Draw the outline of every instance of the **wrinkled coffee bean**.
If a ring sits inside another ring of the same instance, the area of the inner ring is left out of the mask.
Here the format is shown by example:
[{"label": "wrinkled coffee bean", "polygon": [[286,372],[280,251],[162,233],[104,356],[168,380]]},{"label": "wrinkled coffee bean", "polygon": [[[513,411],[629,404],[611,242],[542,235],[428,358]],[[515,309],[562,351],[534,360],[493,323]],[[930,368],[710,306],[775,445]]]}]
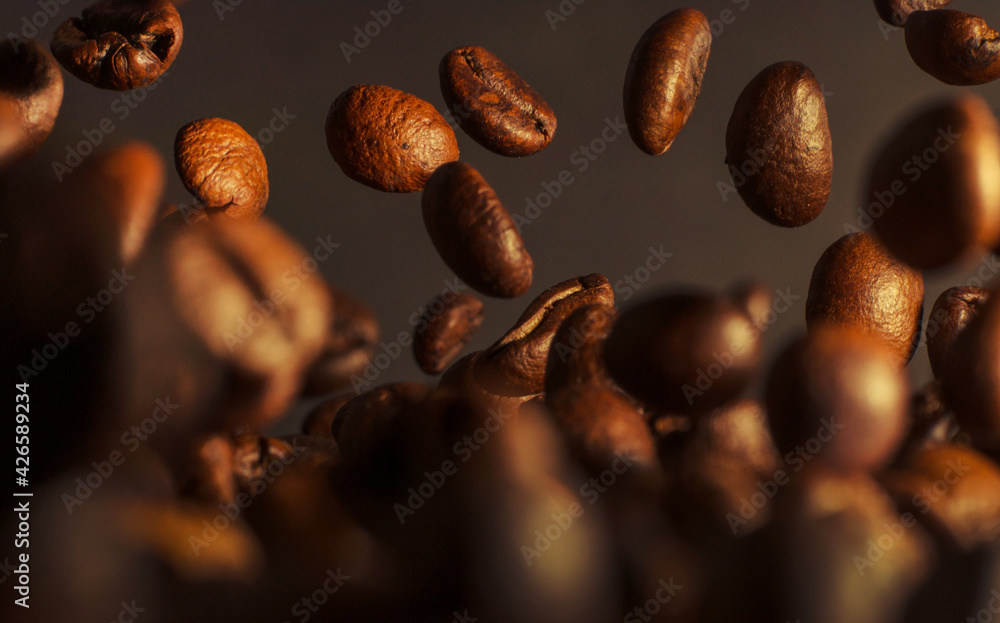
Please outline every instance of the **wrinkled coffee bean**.
[{"label": "wrinkled coffee bean", "polygon": [[535,90],[493,53],[481,47],[471,46],[454,49],[442,59],[439,69],[441,87],[444,98],[460,127],[479,144],[497,154],[515,157],[527,156],[536,153],[548,145],[554,136],[557,124],[554,112]]},{"label": "wrinkled coffee bean", "polygon": [[389,192],[414,192],[422,189],[433,172],[442,165],[459,159],[457,139],[444,117],[429,103],[413,95],[383,85],[356,85],[341,93],[332,104],[327,117],[325,129],[328,148],[334,160],[348,177],[373,188]]},{"label": "wrinkled coffee bean", "polygon": [[67,20],[54,32],[51,44],[52,53],[67,70],[80,79],[101,89],[128,90],[149,85],[162,75],[170,66],[179,52],[183,39],[183,29],[180,17],[175,7],[165,0],[102,0],[83,10],[81,17]]},{"label": "wrinkled coffee bean", "polygon": [[178,131],[174,145],[175,165],[183,183],[210,216],[220,213],[239,220],[256,220],[264,211],[269,195],[269,184],[266,160],[257,141],[235,122],[219,118],[206,118],[187,124]]},{"label": "wrinkled coffee bean", "polygon": [[0,146],[0,169],[28,159],[35,154],[51,132],[62,102],[64,85],[60,69],[52,55],[35,40],[18,40],[8,38],[0,42],[0,100],[11,113],[4,115],[5,121],[0,136],[14,138],[11,145]]},{"label": "wrinkled coffee bean", "polygon": [[813,74],[802,62],[783,62],[766,67],[746,86],[736,102],[726,133],[726,161],[738,192],[748,207],[756,214],[770,223],[786,227],[798,227],[813,221],[825,208],[831,189],[833,170],[833,152],[823,89]]},{"label": "wrinkled coffee bean", "polygon": [[908,424],[909,387],[907,378],[898,369],[886,346],[877,338],[850,326],[838,324],[824,324],[811,327],[808,335],[793,342],[779,357],[771,371],[766,390],[766,407],[771,433],[782,456],[790,453],[797,462],[806,459],[844,473],[857,471],[876,472],[887,464],[903,440]]},{"label": "wrinkled coffee bean", "polygon": [[827,248],[815,265],[811,279],[806,304],[806,320],[810,330],[816,325],[832,322],[848,324],[878,337],[888,346],[894,360],[901,369],[912,357],[919,342],[923,310],[924,287],[922,274],[895,260],[872,234],[861,232],[844,236]]},{"label": "wrinkled coffee bean", "polygon": [[911,57],[918,67],[935,78],[946,84],[962,86],[986,84],[1000,78],[1000,35],[980,17],[959,11],[946,9],[915,11],[908,16],[905,29],[905,42]]},{"label": "wrinkled coffee bean", "polygon": [[1000,127],[987,102],[978,96],[968,94],[924,110],[906,122],[881,149],[872,166],[868,184],[868,209],[876,233],[890,252],[908,265],[925,270],[940,268],[967,255],[978,248],[989,248],[1000,239],[1000,187],[995,181],[1000,178]]},{"label": "wrinkled coffee bean", "polygon": [[935,378],[940,378],[944,370],[948,351],[954,343],[958,336],[976,316],[989,297],[990,291],[985,288],[970,286],[948,288],[937,298],[930,313],[926,330],[926,339],[929,359]]},{"label": "wrinkled coffee bean", "polygon": [[490,297],[511,298],[524,294],[532,284],[533,262],[511,217],[493,190],[476,169],[462,161],[441,166],[428,180],[422,196],[423,217],[426,228],[438,253],[455,274],[478,292]]},{"label": "wrinkled coffee bean", "polygon": [[661,18],[646,30],[635,47],[630,58],[624,86],[624,107],[629,132],[635,144],[647,154],[658,155],[666,152],[689,119],[699,95],[710,52],[712,36],[708,20],[702,12],[694,9],[678,9]]},{"label": "wrinkled coffee bean", "polygon": [[420,368],[428,374],[439,374],[444,371],[461,350],[466,346],[483,322],[485,313],[482,301],[467,292],[446,299],[442,294],[428,302],[427,308],[432,315],[417,325],[414,332],[414,354]]},{"label": "wrinkled coffee bean", "polygon": [[634,307],[622,314],[607,341],[605,355],[608,372],[621,387],[651,408],[681,414],[708,412],[736,398],[755,376],[761,359],[760,334],[744,311],[727,298],[697,291],[681,291],[665,295]]},{"label": "wrinkled coffee bean", "polygon": [[379,326],[373,312],[366,304],[343,291],[331,287],[335,311],[323,350],[315,362],[313,362],[305,374],[303,389],[303,394],[307,396],[323,395],[338,390],[351,383],[352,377],[361,374],[373,357],[379,340]]},{"label": "wrinkled coffee bean", "polygon": [[899,27],[905,26],[907,20],[910,14],[915,11],[926,11],[941,8],[950,4],[953,0],[874,0],[875,6],[882,20],[891,25]]},{"label": "wrinkled coffee bean", "polygon": [[324,400],[310,410],[303,421],[301,428],[302,434],[333,439],[332,425],[337,413],[342,406],[355,397],[354,393],[344,393]]}]

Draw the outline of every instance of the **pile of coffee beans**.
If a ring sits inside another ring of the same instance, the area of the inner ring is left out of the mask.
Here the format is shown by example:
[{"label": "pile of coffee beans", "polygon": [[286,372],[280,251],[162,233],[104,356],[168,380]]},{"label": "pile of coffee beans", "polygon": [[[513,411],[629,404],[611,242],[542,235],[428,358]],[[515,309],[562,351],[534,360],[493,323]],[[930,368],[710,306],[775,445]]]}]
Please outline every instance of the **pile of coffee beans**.
[{"label": "pile of coffee beans", "polygon": [[[0,268],[0,314],[8,331],[0,356],[22,393],[45,392],[47,409],[31,411],[31,611],[37,621],[284,621],[462,621],[601,623],[609,621],[911,623],[992,619],[1000,610],[1000,297],[984,287],[956,286],[937,297],[924,328],[924,271],[950,266],[976,250],[1000,249],[1000,125],[984,99],[966,92],[920,106],[873,149],[866,192],[893,194],[871,231],[850,233],[814,253],[803,331],[767,366],[763,342],[775,302],[769,285],[749,279],[724,290],[695,285],[653,293],[619,311],[610,279],[600,274],[569,275],[531,300],[513,326],[486,348],[465,353],[491,304],[471,292],[428,294],[406,346],[433,382],[353,383],[386,353],[375,314],[361,296],[307,276],[337,245],[321,238],[307,249],[267,218],[270,183],[262,146],[236,122],[216,117],[197,118],[176,130],[174,169],[191,197],[175,204],[163,200],[169,159],[137,140],[100,150],[59,186],[46,182],[31,161],[53,128],[63,97],[62,68],[93,87],[127,91],[152,84],[178,56],[184,35],[179,12],[167,0],[101,0],[59,26],[49,45],[12,38],[0,43],[0,228],[6,261]],[[432,103],[391,86],[355,83],[330,103],[324,131],[332,172],[383,192],[418,193],[428,239],[448,269],[485,300],[521,298],[533,285],[535,262],[497,189],[459,153],[456,132]],[[832,137],[822,82],[804,63],[788,60],[762,68],[738,95],[720,148],[746,207],[768,224],[803,228],[824,212],[834,179]],[[641,32],[625,68],[622,106],[632,142],[649,157],[666,154],[694,112],[709,65],[714,27],[701,11],[679,7]],[[492,154],[521,159],[545,150],[556,137],[556,113],[543,97],[545,85],[530,85],[494,51],[467,45],[445,52],[438,68],[442,96],[461,130]],[[905,45],[919,68],[950,85],[982,84],[1000,77],[1000,36],[976,16],[942,8],[951,0],[874,0],[879,17],[905,29]],[[266,432],[304,397],[321,398],[295,434],[275,437]],[[924,337],[935,381],[912,388],[906,369]],[[898,173],[932,147],[936,163],[900,192]],[[20,620],[24,606],[13,593],[0,604],[0,621]],[[5,541],[21,538],[28,524],[2,516]],[[6,570],[7,588],[28,583]]]}]

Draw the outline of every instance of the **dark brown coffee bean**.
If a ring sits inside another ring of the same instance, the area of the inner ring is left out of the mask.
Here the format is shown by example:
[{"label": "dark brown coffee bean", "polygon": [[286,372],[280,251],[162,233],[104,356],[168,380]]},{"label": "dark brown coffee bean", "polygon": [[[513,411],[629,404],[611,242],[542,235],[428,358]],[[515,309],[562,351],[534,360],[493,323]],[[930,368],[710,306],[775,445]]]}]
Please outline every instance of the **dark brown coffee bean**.
[{"label": "dark brown coffee bean", "polygon": [[398,419],[407,415],[426,400],[431,391],[428,387],[414,383],[393,383],[375,388],[359,395],[345,403],[338,411],[333,421],[331,430],[334,438],[346,457],[377,457],[378,452],[388,443],[400,435]]},{"label": "dark brown coffee bean", "polygon": [[905,25],[910,14],[915,11],[926,11],[941,8],[950,4],[953,0],[874,0],[875,7],[883,21],[894,26],[901,27]]},{"label": "dark brown coffee bean", "polygon": [[772,224],[788,227],[797,227],[811,222],[823,211],[831,190],[833,171],[833,151],[823,90],[813,73],[801,62],[783,62],[766,67],[747,85],[737,100],[726,133],[726,160],[739,194],[754,213]]},{"label": "dark brown coffee bean", "polygon": [[350,384],[352,377],[361,374],[374,355],[379,339],[379,326],[373,312],[365,303],[338,289],[331,288],[335,311],[323,351],[307,371],[304,378],[303,395],[310,396],[328,394]]},{"label": "dark brown coffee bean", "polygon": [[334,160],[348,177],[376,189],[391,192],[414,192],[422,189],[431,175],[439,166],[459,159],[459,152],[456,137],[444,117],[429,103],[413,95],[383,85],[356,85],[341,93],[332,104],[327,117],[325,129],[328,148]]},{"label": "dark brown coffee bean", "polygon": [[310,410],[303,421],[301,429],[302,434],[333,439],[332,424],[339,409],[356,395],[352,393],[344,393],[324,400]]},{"label": "dark brown coffee bean", "polygon": [[1000,128],[986,101],[975,95],[968,94],[924,110],[906,122],[882,148],[872,167],[868,185],[868,211],[872,217],[875,231],[891,253],[913,267],[925,270],[940,268],[979,249],[993,246],[1000,236],[1000,187],[995,183],[1000,176]]},{"label": "dark brown coffee bean", "polygon": [[127,90],[149,85],[162,75],[170,66],[179,52],[183,39],[183,29],[180,17],[175,7],[164,0],[102,0],[83,10],[81,17],[67,20],[53,34],[51,49],[56,59],[77,78],[102,89]]},{"label": "dark brown coffee bean", "polygon": [[678,9],[661,18],[646,30],[632,52],[624,83],[624,107],[629,132],[635,144],[647,154],[658,155],[666,152],[689,119],[699,95],[710,51],[712,36],[708,20],[702,12],[694,9]]},{"label": "dark brown coffee bean", "polygon": [[239,220],[256,220],[264,211],[269,195],[269,185],[266,161],[256,140],[235,122],[219,118],[207,118],[190,123],[179,130],[174,143],[175,165],[184,185],[200,203],[209,216],[221,213]]},{"label": "dark brown coffee bean", "polygon": [[563,321],[556,333],[550,346],[544,381],[545,394],[552,394],[564,388],[587,384],[609,385],[614,386],[604,366],[604,343],[612,328],[618,314],[613,307],[603,304],[593,304],[577,308]]},{"label": "dark brown coffee bean", "polygon": [[727,298],[703,292],[684,291],[669,294],[637,306],[622,314],[607,341],[605,355],[607,367],[612,377],[621,387],[651,408],[681,414],[708,412],[736,398],[745,388],[756,374],[761,358],[760,332],[743,311]]},{"label": "dark brown coffee bean", "polygon": [[811,327],[808,335],[793,342],[780,356],[771,371],[766,391],[766,406],[771,433],[782,456],[793,453],[841,472],[863,471],[875,472],[887,464],[903,440],[908,423],[909,388],[907,378],[899,370],[884,342],[858,329],[843,324],[824,324]]},{"label": "dark brown coffee bean", "polygon": [[439,374],[445,370],[452,361],[471,339],[483,322],[485,313],[482,301],[473,295],[466,293],[446,296],[438,295],[427,304],[429,318],[424,317],[414,331],[414,354],[421,369],[428,374]]},{"label": "dark brown coffee bean", "polygon": [[857,233],[844,236],[827,248],[814,267],[806,303],[806,320],[810,330],[817,325],[833,322],[848,324],[878,337],[885,342],[898,366],[902,368],[910,361],[919,341],[923,310],[924,288],[922,274],[901,263],[888,253],[873,235],[866,233]]},{"label": "dark brown coffee bean", "polygon": [[980,17],[959,11],[947,9],[911,12],[906,22],[905,35],[906,45],[912,59],[920,69],[946,84],[962,86],[986,84],[995,80],[1000,76],[1000,35]]},{"label": "dark brown coffee bean", "polygon": [[533,262],[511,217],[493,190],[476,169],[462,161],[443,165],[428,180],[422,196],[423,219],[427,230],[438,253],[455,274],[478,292],[491,297],[512,298],[524,294],[532,284]]},{"label": "dark brown coffee bean", "polygon": [[11,145],[0,146],[0,169],[25,160],[35,154],[51,132],[61,105],[64,85],[61,72],[57,63],[50,53],[36,41],[8,38],[0,43],[0,101],[10,111],[5,117],[4,129],[0,134],[5,138],[14,137]]},{"label": "dark brown coffee bean", "polygon": [[927,327],[925,332],[929,359],[935,378],[940,378],[943,373],[948,352],[958,336],[976,316],[989,297],[990,291],[985,288],[969,286],[951,288],[943,292],[936,300],[929,316]]},{"label": "dark brown coffee bean", "polygon": [[444,390],[451,391],[466,397],[479,408],[484,411],[491,409],[505,413],[517,413],[523,404],[541,398],[540,392],[511,392],[518,395],[509,395],[497,393],[504,385],[495,381],[491,382],[486,372],[481,374],[485,379],[481,382],[477,373],[478,363],[483,357],[484,351],[475,351],[455,361],[441,376],[438,388]]},{"label": "dark brown coffee bean", "polygon": [[471,46],[454,49],[442,59],[439,69],[441,87],[444,99],[460,127],[479,144],[497,154],[515,157],[527,156],[535,153],[547,146],[554,136],[557,124],[554,112],[535,90],[493,53],[481,47]]},{"label": "dark brown coffee bean", "polygon": [[901,460],[913,452],[927,445],[959,441],[960,432],[953,413],[944,401],[942,384],[939,379],[921,387],[911,395],[909,413],[910,426],[905,440],[891,465],[898,466]]}]

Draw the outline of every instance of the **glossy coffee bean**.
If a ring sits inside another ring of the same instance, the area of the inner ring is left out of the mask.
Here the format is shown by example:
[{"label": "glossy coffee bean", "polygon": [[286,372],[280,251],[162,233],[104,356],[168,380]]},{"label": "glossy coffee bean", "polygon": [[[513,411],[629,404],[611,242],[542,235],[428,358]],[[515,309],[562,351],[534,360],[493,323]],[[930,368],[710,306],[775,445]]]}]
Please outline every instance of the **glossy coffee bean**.
[{"label": "glossy coffee bean", "polygon": [[875,472],[887,464],[903,440],[908,424],[909,387],[907,378],[899,371],[886,346],[877,338],[847,325],[825,324],[812,327],[808,335],[795,341],[781,354],[771,370],[766,391],[766,407],[771,434],[782,457],[790,453],[840,472]]},{"label": "glossy coffee bean", "polygon": [[68,71],[80,79],[102,89],[127,90],[149,85],[162,75],[170,66],[179,52],[183,39],[183,29],[180,17],[175,7],[165,0],[102,0],[83,10],[81,18],[72,18],[61,24],[53,35],[51,46],[53,54]]},{"label": "glossy coffee bean", "polygon": [[1000,189],[995,182],[1000,176],[1000,126],[986,101],[975,95],[967,94],[923,110],[904,123],[883,146],[874,160],[868,183],[868,211],[872,218],[875,231],[891,253],[913,267],[925,270],[939,268],[968,255],[976,249],[989,248],[1000,239]]},{"label": "glossy coffee bean", "polygon": [[366,304],[345,292],[331,287],[334,312],[323,350],[305,373],[302,394],[309,396],[328,394],[351,384],[351,378],[362,373],[373,357],[379,340],[379,326],[373,312]]},{"label": "glossy coffee bean", "polygon": [[874,0],[875,7],[883,21],[894,26],[901,27],[905,25],[910,14],[915,11],[926,11],[941,8],[950,4],[953,0]]},{"label": "glossy coffee bean", "polygon": [[480,46],[455,48],[442,59],[439,70],[442,93],[449,109],[461,128],[480,145],[500,155],[517,157],[531,155],[546,147],[554,137],[557,124],[555,114],[551,108],[534,89],[493,53]]},{"label": "glossy coffee bean", "polygon": [[484,320],[485,313],[482,301],[470,293],[462,293],[455,296],[438,295],[427,304],[429,318],[424,317],[424,322],[417,325],[414,332],[414,354],[420,368],[428,374],[439,374],[445,370],[459,353],[469,342]]},{"label": "glossy coffee bean", "polygon": [[183,183],[210,216],[220,213],[239,220],[256,220],[263,212],[269,196],[269,182],[266,162],[257,141],[235,122],[219,118],[208,118],[189,123],[179,130],[174,143],[175,165]]},{"label": "glossy coffee bean", "polygon": [[710,51],[712,36],[708,20],[703,13],[694,9],[677,9],[661,18],[646,30],[635,47],[630,58],[624,86],[624,106],[629,133],[637,146],[649,155],[659,155],[666,152],[689,119],[699,95]]},{"label": "glossy coffee bean", "polygon": [[478,292],[491,297],[513,298],[524,294],[532,284],[533,262],[511,217],[493,190],[476,169],[462,161],[443,165],[430,177],[422,195],[423,220],[431,239],[440,256],[456,275]]},{"label": "glossy coffee bean", "polygon": [[333,439],[332,424],[339,409],[350,400],[356,397],[354,393],[348,392],[325,399],[310,410],[303,421],[301,428],[302,434]]},{"label": "glossy coffee bean", "polygon": [[613,379],[626,391],[651,408],[681,414],[708,412],[736,398],[755,376],[761,357],[760,334],[744,311],[727,298],[699,291],[682,291],[668,294],[634,307],[622,314],[607,341],[605,348],[606,365]]},{"label": "glossy coffee bean", "polygon": [[444,117],[429,103],[413,95],[383,85],[356,85],[341,93],[332,104],[327,117],[325,129],[328,148],[334,160],[348,177],[373,188],[389,192],[414,192],[422,189],[431,175],[439,166],[458,159],[459,153],[456,137]]},{"label": "glossy coffee bean", "polygon": [[929,358],[932,370],[936,378],[940,378],[943,373],[948,352],[959,335],[976,316],[981,308],[985,305],[990,293],[988,289],[974,286],[962,286],[948,289],[937,298],[930,313],[925,333]]},{"label": "glossy coffee bean", "polygon": [[0,42],[0,102],[10,111],[5,116],[5,127],[1,133],[3,137],[15,137],[11,145],[0,147],[0,169],[30,158],[34,155],[51,132],[60,108],[63,96],[63,79],[58,65],[50,53],[36,41],[8,38]]},{"label": "glossy coffee bean", "polygon": [[911,57],[918,67],[935,78],[947,84],[963,86],[984,84],[1000,78],[1000,45],[998,33],[980,17],[959,11],[947,9],[911,12],[906,22],[905,33],[906,45]]},{"label": "glossy coffee bean", "polygon": [[809,328],[830,322],[842,323],[858,328],[882,339],[889,349],[894,361],[901,369],[910,361],[919,341],[923,310],[924,285],[921,273],[910,268],[897,260],[870,233],[856,233],[844,236],[827,248],[814,267],[806,303],[806,320]]},{"label": "glossy coffee bean", "polygon": [[492,377],[491,369],[487,366],[485,372],[477,372],[480,360],[484,358],[484,351],[476,351],[460,358],[445,370],[440,379],[437,389],[454,392],[466,397],[483,410],[493,409],[505,413],[517,413],[523,404],[541,399],[541,392],[528,390],[503,392],[505,383]]},{"label": "glossy coffee bean", "polygon": [[786,227],[797,227],[813,221],[823,210],[830,194],[833,172],[833,151],[823,90],[813,73],[801,62],[783,62],[766,67],[746,86],[736,102],[726,133],[726,161],[740,196],[753,212],[770,223]]}]

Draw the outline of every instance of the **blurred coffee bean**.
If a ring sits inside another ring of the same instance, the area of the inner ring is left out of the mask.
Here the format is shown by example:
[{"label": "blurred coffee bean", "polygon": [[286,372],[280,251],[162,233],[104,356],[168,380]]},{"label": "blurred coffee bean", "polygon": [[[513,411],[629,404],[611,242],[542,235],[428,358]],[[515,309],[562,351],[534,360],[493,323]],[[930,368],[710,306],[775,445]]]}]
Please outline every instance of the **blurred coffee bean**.
[{"label": "blurred coffee bean", "polygon": [[952,0],[874,0],[875,6],[882,20],[891,25],[901,27],[905,25],[910,13],[917,11],[926,11],[941,8],[950,4]]},{"label": "blurred coffee bean", "polygon": [[971,286],[952,287],[941,293],[935,302],[930,313],[925,333],[930,364],[935,377],[940,378],[943,373],[948,352],[959,335],[976,316],[989,297],[989,289]]},{"label": "blurred coffee bean", "polygon": [[987,101],[970,93],[922,110],[894,132],[875,157],[868,182],[868,209],[875,231],[889,252],[912,267],[925,270],[940,268],[964,257],[976,250],[993,246],[1000,236],[1000,190],[995,182],[1000,176],[1000,129]]},{"label": "blurred coffee bean", "polygon": [[457,276],[478,292],[491,297],[512,298],[524,294],[532,285],[533,262],[524,245],[520,234],[509,214],[493,190],[476,169],[462,161],[443,165],[430,177],[422,195],[423,219],[430,238],[441,257]]},{"label": "blurred coffee bean", "polygon": [[899,371],[885,345],[878,339],[848,325],[826,324],[812,327],[807,336],[795,340],[779,357],[771,371],[766,391],[766,407],[771,433],[782,456],[792,453],[798,462],[805,460],[825,465],[838,472],[876,472],[887,464],[904,438],[908,423],[909,386],[906,376]]},{"label": "blurred coffee bean", "polygon": [[393,441],[401,428],[395,424],[401,415],[407,413],[426,399],[430,392],[430,388],[416,383],[394,383],[378,387],[361,394],[346,402],[338,411],[334,418],[331,430],[333,436],[345,457],[368,457],[377,458],[380,449]]},{"label": "blurred coffee bean", "polygon": [[942,384],[939,379],[921,387],[913,392],[910,398],[909,415],[910,424],[907,436],[892,464],[894,466],[914,451],[925,446],[949,442],[957,442],[966,437],[959,430],[953,413],[944,401]]},{"label": "blurred coffee bean", "polygon": [[428,374],[439,374],[445,370],[462,349],[466,346],[483,322],[485,313],[482,301],[470,293],[463,293],[447,298],[443,295],[437,296],[428,303],[427,308],[431,314],[429,319],[422,319],[423,323],[417,325],[414,332],[414,354],[420,368]]},{"label": "blurred coffee bean", "polygon": [[99,88],[123,91],[149,85],[162,75],[170,66],[179,52],[183,39],[183,29],[180,17],[175,7],[165,0],[102,0],[84,9],[80,18],[72,18],[62,23],[53,35],[51,43],[52,52],[66,70],[78,78]]},{"label": "blurred coffee bean", "polygon": [[348,177],[373,188],[389,192],[412,192],[421,190],[435,169],[444,164],[458,159],[459,153],[456,137],[444,117],[429,103],[413,95],[386,86],[361,84],[352,87],[340,94],[331,106],[327,117],[325,131],[328,148],[335,161]]},{"label": "blurred coffee bean", "polygon": [[730,291],[732,299],[747,315],[755,326],[761,330],[774,322],[774,294],[771,288],[763,282],[755,279],[749,279],[736,284]]},{"label": "blurred coffee bean", "polygon": [[260,147],[254,138],[235,122],[219,118],[208,118],[189,123],[179,130],[174,143],[175,165],[183,183],[210,216],[220,213],[239,220],[257,220],[265,209],[269,195],[269,185],[267,165]]},{"label": "blurred coffee bean", "polygon": [[370,362],[376,350],[379,338],[379,327],[373,311],[365,303],[341,290],[331,287],[334,304],[334,312],[324,347],[318,358],[310,366],[304,376],[303,394],[307,396],[322,395],[337,391],[351,383],[351,377],[360,374]]},{"label": "blurred coffee bean", "polygon": [[809,328],[830,322],[837,322],[855,327],[880,338],[887,346],[898,367],[903,368],[912,357],[919,342],[923,308],[924,286],[921,273],[899,262],[871,234],[863,232],[845,235],[826,249],[814,267],[806,303],[806,320]]},{"label": "blurred coffee bean", "polygon": [[554,136],[557,124],[554,112],[536,91],[492,52],[476,45],[452,49],[441,61],[439,71],[442,93],[449,109],[461,128],[480,145],[500,155],[518,157],[531,155],[546,147]]},{"label": "blurred coffee bean", "polygon": [[963,86],[984,84],[1000,78],[1000,46],[997,41],[1000,35],[980,17],[959,11],[944,9],[911,12],[906,22],[905,33],[906,45],[912,59],[920,69],[946,84]]},{"label": "blurred coffee bean", "polygon": [[708,20],[703,13],[694,9],[677,9],[661,18],[648,28],[637,43],[630,58],[624,86],[624,107],[629,133],[638,147],[649,155],[659,155],[666,152],[689,119],[699,95],[710,51],[712,36]]},{"label": "blurred coffee bean", "polygon": [[0,42],[0,101],[8,112],[4,113],[0,134],[3,138],[0,147],[0,170],[32,157],[50,134],[59,111],[63,96],[63,79],[58,65],[50,53],[35,40],[22,40],[9,37]]},{"label": "blurred coffee bean", "polygon": [[[439,381],[438,388],[456,392],[467,397],[481,408],[492,408],[506,412],[517,412],[524,403],[535,400],[541,400],[541,392],[534,391],[526,393],[519,391],[511,392],[516,395],[508,395],[498,392],[504,383],[491,379],[491,373],[488,371],[481,374],[477,372],[480,360],[483,360],[485,351],[476,351],[460,358],[445,370]],[[482,382],[479,376],[483,376]]]},{"label": "blurred coffee bean", "polygon": [[736,102],[726,133],[726,161],[739,194],[754,213],[770,223],[785,227],[798,227],[813,221],[823,210],[830,194],[833,171],[833,152],[823,89],[813,73],[801,62],[783,62],[766,67],[746,86]]},{"label": "blurred coffee bean", "polygon": [[332,423],[337,413],[342,406],[355,397],[354,393],[343,393],[324,400],[310,410],[303,421],[301,429],[303,434],[308,435],[333,439]]},{"label": "blurred coffee bean", "polygon": [[735,399],[755,376],[761,360],[760,333],[743,310],[727,298],[699,291],[677,291],[638,305],[622,314],[607,341],[605,355],[608,372],[621,387],[651,408],[681,414],[708,412]]}]

